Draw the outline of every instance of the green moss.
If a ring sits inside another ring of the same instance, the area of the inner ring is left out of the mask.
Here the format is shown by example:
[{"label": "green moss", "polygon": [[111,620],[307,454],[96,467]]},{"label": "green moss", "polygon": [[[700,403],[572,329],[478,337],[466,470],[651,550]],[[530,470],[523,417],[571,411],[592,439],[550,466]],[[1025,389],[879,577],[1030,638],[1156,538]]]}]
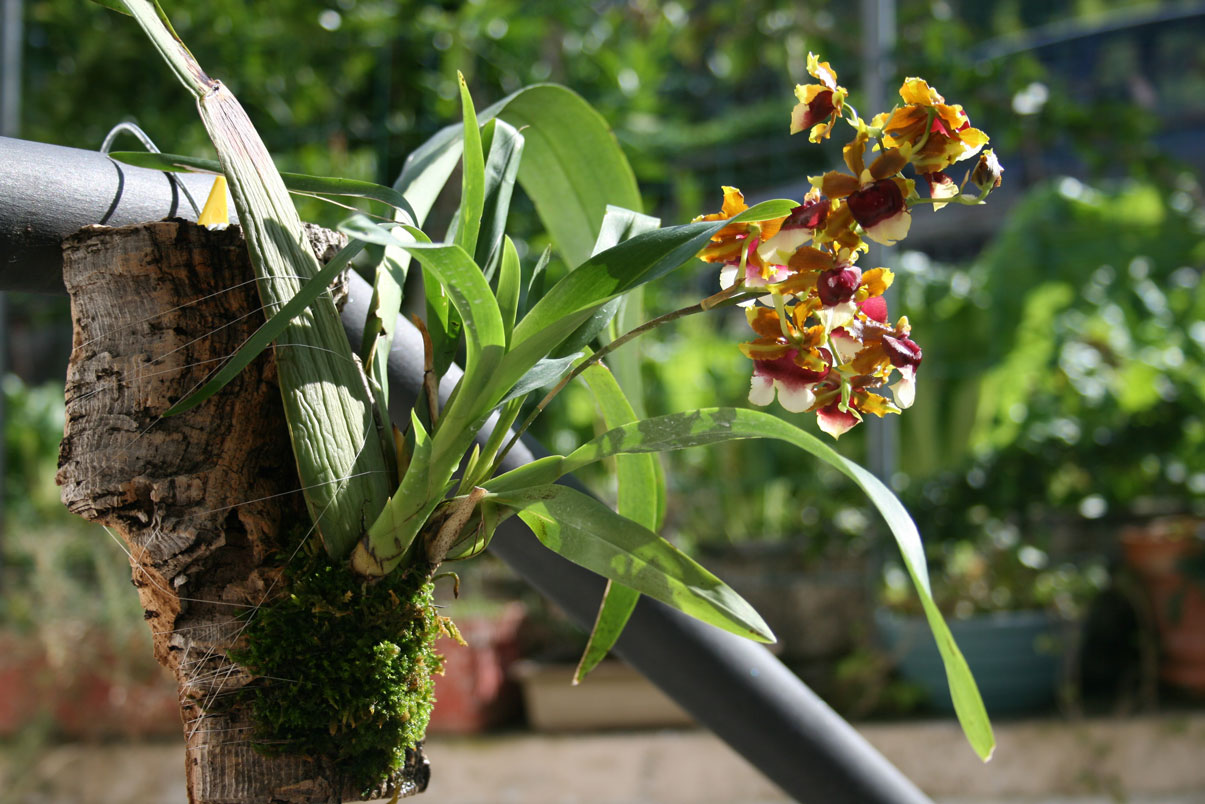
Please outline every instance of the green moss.
[{"label": "green moss", "polygon": [[267,752],[306,754],[332,762],[337,773],[365,789],[380,784],[403,766],[406,751],[423,739],[433,704],[433,674],[441,669],[441,659],[432,648],[441,631],[441,619],[435,612],[430,581],[419,573],[400,570],[381,580],[368,583],[343,566],[332,565],[321,548],[305,555],[302,568],[286,574],[287,594],[259,610],[246,628],[244,645],[231,657],[260,679],[246,688],[256,726],[256,744]]}]

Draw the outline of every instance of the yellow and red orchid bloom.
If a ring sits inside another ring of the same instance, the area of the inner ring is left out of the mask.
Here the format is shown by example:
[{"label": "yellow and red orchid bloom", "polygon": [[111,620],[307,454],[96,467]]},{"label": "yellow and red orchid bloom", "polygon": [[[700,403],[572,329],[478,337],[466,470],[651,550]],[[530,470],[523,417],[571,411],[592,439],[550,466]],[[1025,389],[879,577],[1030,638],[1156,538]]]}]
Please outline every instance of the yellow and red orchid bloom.
[{"label": "yellow and red orchid bloom", "polygon": [[[1000,184],[1002,170],[982,131],[974,129],[961,105],[950,104],[921,78],[908,78],[899,91],[905,105],[874,117],[869,123],[846,106],[847,94],[830,65],[809,53],[807,70],[817,83],[797,86],[790,133],[808,130],[811,142],[828,139],[838,118],[845,118],[856,134],[842,151],[847,172],[834,170],[809,179],[813,189],[786,217],[772,221],[724,226],[698,255],[703,259],[721,265],[722,298],[729,299],[745,288],[765,288],[762,297],[745,302],[747,321],[758,337],[739,345],[742,353],[753,361],[749,400],[758,406],[777,400],[788,412],[815,411],[820,428],[836,438],[871,414],[881,416],[910,407],[915,399],[915,379],[924,352],[913,339],[906,316],[890,325],[884,293],[893,281],[893,272],[883,267],[863,271],[854,263],[869,247],[863,238],[891,246],[909,234],[911,205],[926,200],[937,210],[951,201],[964,202],[963,192],[968,183],[979,190],[979,202]],[[748,208],[739,190],[725,186],[721,212],[694,220],[725,221]],[[949,166],[980,153],[974,169],[958,184],[947,173]],[[915,190],[921,178],[928,186],[929,198],[921,200]],[[916,168],[916,180],[902,176],[908,163]],[[875,157],[868,165],[866,152],[876,140]]]},{"label": "yellow and red orchid bloom", "polygon": [[851,389],[847,402],[842,401],[840,388],[819,389],[818,399],[823,400],[816,409],[818,426],[835,439],[851,429],[863,420],[863,414],[868,413],[881,417],[889,413],[900,413],[900,410],[884,397],[861,387]]},{"label": "yellow and red orchid bloom", "polygon": [[768,406],[776,397],[785,410],[798,413],[811,409],[816,401],[812,388],[831,373],[832,353],[825,347],[826,335],[822,326],[806,326],[808,304],[796,304],[786,319],[781,318],[775,309],[763,307],[747,308],[746,317],[751,327],[760,337],[753,341],[740,344],[740,350],[754,362],[749,400],[753,405]]},{"label": "yellow and red orchid bloom", "polygon": [[913,182],[898,175],[908,160],[906,149],[890,148],[879,155],[868,168],[864,164],[863,154],[868,140],[868,131],[862,127],[855,138],[843,148],[843,156],[853,175],[832,170],[811,182],[829,199],[844,199],[844,206],[870,239],[885,245],[893,245],[907,235],[912,220],[906,200],[914,193]]},{"label": "yellow and red orchid bloom", "polygon": [[909,77],[902,85],[899,93],[905,105],[889,114],[876,117],[873,124],[882,129],[884,144],[889,147],[911,146],[910,160],[919,174],[927,174],[943,170],[956,162],[973,156],[989,139],[984,132],[971,126],[969,118],[961,105],[946,103],[944,98],[921,78]]},{"label": "yellow and red orchid bloom", "polygon": [[792,135],[809,129],[809,142],[819,142],[828,138],[836,122],[842,115],[848,91],[837,84],[837,75],[828,62],[820,62],[815,53],[808,53],[807,72],[818,80],[818,84],[796,85],[795,94],[799,102],[792,111],[790,130]]}]

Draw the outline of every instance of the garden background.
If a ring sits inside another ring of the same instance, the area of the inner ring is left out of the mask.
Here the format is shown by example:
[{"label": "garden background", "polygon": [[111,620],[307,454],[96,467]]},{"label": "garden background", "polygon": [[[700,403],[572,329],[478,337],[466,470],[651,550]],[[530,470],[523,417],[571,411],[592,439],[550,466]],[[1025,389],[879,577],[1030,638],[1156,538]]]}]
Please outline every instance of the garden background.
[{"label": "garden background", "polygon": [[[881,471],[908,505],[931,549],[941,603],[956,617],[997,610],[1054,609],[1085,624],[1062,689],[1046,713],[1113,714],[1195,704],[1184,691],[1156,687],[1144,660],[1144,616],[1124,582],[1120,533],[1164,516],[1205,516],[1205,298],[1197,289],[1205,262],[1205,3],[1020,0],[905,2],[873,37],[863,23],[886,5],[764,0],[563,3],[546,0],[421,3],[378,0],[214,2],[168,8],[184,41],[243,101],[282,170],[393,182],[407,153],[459,114],[456,72],[462,70],[480,107],[534,81],[564,82],[596,106],[613,127],[638,176],[646,211],[674,224],[719,208],[721,184],[739,185],[750,200],[803,196],[808,177],[840,161],[839,144],[818,149],[786,134],[793,93],[811,50],[835,66],[860,110],[878,96],[888,107],[903,76],[923,75],[989,134],[1005,168],[1004,187],[985,209],[917,210],[907,250],[876,259],[898,268],[895,309],[908,315],[924,352],[916,404],[895,424],[862,428],[839,441],[840,451]],[[856,717],[916,716],[927,711],[918,687],[899,681],[876,638],[872,614],[902,583],[874,514],[842,478],[765,444],[738,443],[666,456],[671,539],[773,598],[787,569],[820,571],[831,595],[799,625],[807,635],[784,646],[784,659],[839,708]],[[63,696],[82,694],[78,668],[65,666],[65,644],[90,643],[113,691],[156,676],[125,557],[110,537],[68,517],[53,481],[62,426],[62,383],[71,336],[66,299],[9,293],[3,301],[4,490],[0,554],[0,634],[9,655],[32,652]],[[163,151],[212,156],[191,101],[153,61],[137,28],[103,9],[73,0],[24,0],[19,113],[4,135],[94,150],[118,121],[136,121]],[[738,313],[723,319],[687,319],[640,343],[648,413],[746,403],[750,366],[735,348],[746,326]],[[521,649],[531,657],[572,656],[575,648],[556,615],[489,563],[464,577],[464,617],[486,615],[518,596],[532,614]],[[10,735],[35,747],[56,734],[133,732],[140,701],[130,700],[115,723],[64,724],[48,686],[45,708]],[[570,393],[537,434],[552,447],[595,431],[598,419],[588,396]],[[701,265],[646,295],[648,309],[663,312],[716,291],[716,277]],[[521,257],[545,247],[529,204]],[[302,203],[303,216],[333,224],[338,212]],[[809,641],[822,618],[836,634],[823,648]],[[606,495],[606,475],[586,478]]]}]

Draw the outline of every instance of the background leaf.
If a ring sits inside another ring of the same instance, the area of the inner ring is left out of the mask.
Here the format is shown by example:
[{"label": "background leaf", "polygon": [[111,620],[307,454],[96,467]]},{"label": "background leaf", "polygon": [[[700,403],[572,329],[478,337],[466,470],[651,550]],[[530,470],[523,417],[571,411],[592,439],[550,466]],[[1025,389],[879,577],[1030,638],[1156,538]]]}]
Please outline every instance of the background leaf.
[{"label": "background leaf", "polygon": [[[616,475],[618,487],[617,509],[619,514],[655,532],[658,528],[664,488],[656,457],[651,454],[626,454],[616,456]],[[639,599],[639,592],[614,581],[608,581],[596,620],[574,676],[575,683],[580,682],[610,651],[623,630]],[[596,363],[584,371],[581,377],[593,395],[607,427],[612,428],[637,420],[635,411],[613,375],[604,365]]]},{"label": "background leaf", "polygon": [[[632,169],[605,120],[581,97],[563,86],[544,84],[524,88],[478,113],[480,123],[499,117],[523,132],[525,143],[518,179],[561,255],[571,267],[588,259],[608,204],[640,210],[642,202]],[[393,188],[404,193],[418,215],[420,226],[452,171],[463,146],[463,126],[447,126],[411,154]]]},{"label": "background leaf", "polygon": [[793,444],[845,474],[863,490],[889,526],[917,592],[941,654],[957,716],[972,747],[986,762],[994,750],[995,742],[989,720],[975,681],[932,597],[923,547],[915,524],[895,495],[867,470],[849,460],[812,435],[766,412],[732,408],[709,408],[638,421],[611,430],[586,443],[565,458],[554,456],[502,475],[487,483],[487,488],[503,497],[513,493],[507,490],[514,484],[542,484],[603,458],[624,453],[656,452],[710,444],[734,439],[771,438]]},{"label": "background leaf", "polygon": [[763,642],[773,642],[772,632],[753,608],[725,584],[672,545],[649,530],[617,514],[593,498],[564,486],[549,485],[518,490],[496,498],[497,502],[514,507],[544,545],[568,559],[605,577],[631,587],[703,621],[735,634]]}]

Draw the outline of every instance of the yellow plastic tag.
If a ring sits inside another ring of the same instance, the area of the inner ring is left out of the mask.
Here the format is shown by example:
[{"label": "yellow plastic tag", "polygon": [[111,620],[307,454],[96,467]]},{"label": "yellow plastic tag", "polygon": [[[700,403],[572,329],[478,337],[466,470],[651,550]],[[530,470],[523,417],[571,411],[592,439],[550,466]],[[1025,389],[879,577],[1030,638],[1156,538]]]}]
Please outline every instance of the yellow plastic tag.
[{"label": "yellow plastic tag", "polygon": [[214,183],[197,222],[212,230],[225,229],[229,224],[229,218],[227,202],[227,182],[224,176],[219,175],[215,177]]}]

